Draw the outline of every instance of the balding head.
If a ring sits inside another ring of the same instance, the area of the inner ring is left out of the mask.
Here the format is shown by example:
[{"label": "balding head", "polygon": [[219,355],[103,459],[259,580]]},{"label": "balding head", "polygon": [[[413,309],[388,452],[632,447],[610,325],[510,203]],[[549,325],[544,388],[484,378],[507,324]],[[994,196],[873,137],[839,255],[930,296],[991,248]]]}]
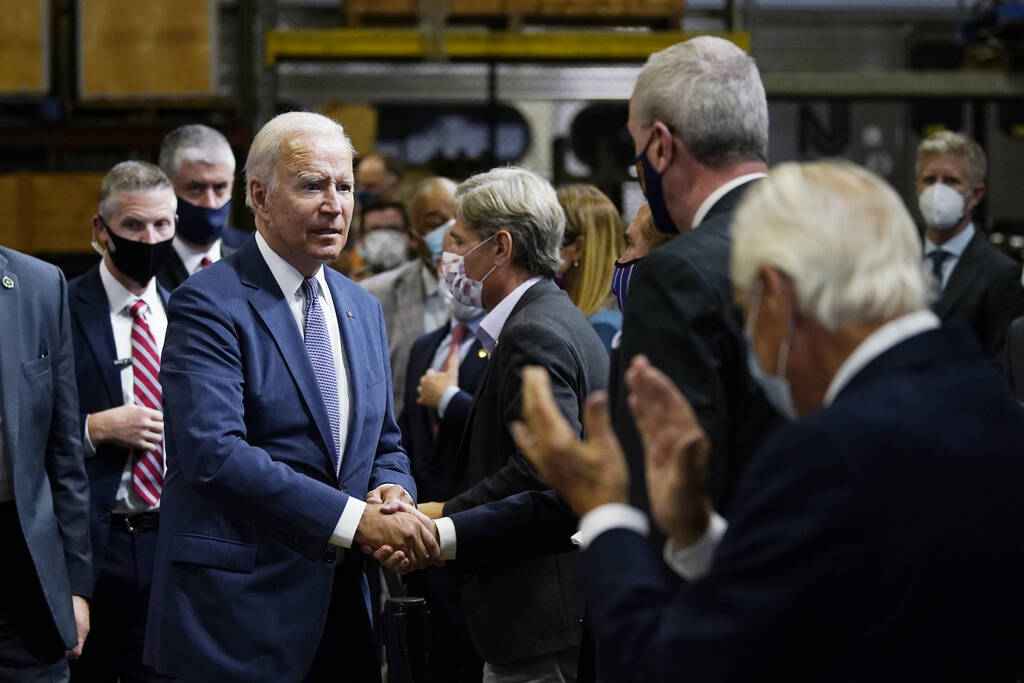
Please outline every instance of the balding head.
[{"label": "balding head", "polygon": [[448,178],[440,177],[431,177],[422,182],[416,189],[410,203],[410,224],[414,232],[423,236],[455,217],[455,193],[458,185]]}]

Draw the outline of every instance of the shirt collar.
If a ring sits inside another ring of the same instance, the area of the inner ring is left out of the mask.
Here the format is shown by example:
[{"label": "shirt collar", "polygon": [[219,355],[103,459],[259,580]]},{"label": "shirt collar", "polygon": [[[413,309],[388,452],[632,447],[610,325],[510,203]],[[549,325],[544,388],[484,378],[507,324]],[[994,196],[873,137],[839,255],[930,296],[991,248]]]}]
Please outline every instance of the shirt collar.
[{"label": "shirt collar", "polygon": [[[305,278],[302,274],[273,250],[266,241],[262,234],[257,232],[255,237],[258,248],[279,287],[286,297],[302,297],[300,288]],[[324,274],[324,268],[321,264],[314,276],[320,285],[322,296],[328,285]]]},{"label": "shirt collar", "polygon": [[723,184],[706,197],[699,207],[695,214],[691,225],[691,229],[697,228],[703,222],[707,215],[716,203],[729,192],[739,186],[756,179],[766,177],[767,174],[762,172],[756,172],[736,177]]},{"label": "shirt collar", "polygon": [[204,256],[215,262],[221,259],[221,238],[216,239],[207,249],[198,249],[186,244],[180,237],[176,235],[173,240],[172,245],[175,251],[181,260],[187,274],[191,274],[197,271]]},{"label": "shirt collar", "polygon": [[163,304],[159,295],[155,278],[151,278],[141,296],[137,296],[121,284],[110,271],[105,260],[100,262],[100,278],[105,291],[110,311],[115,314],[124,313],[126,309],[138,299],[142,299],[147,305],[150,311],[163,310]]},{"label": "shirt collar", "polygon": [[841,390],[866,366],[873,360],[900,343],[911,337],[939,326],[939,318],[928,309],[903,315],[881,326],[865,338],[844,361],[835,374],[826,392],[823,402],[825,406],[829,406]]},{"label": "shirt collar", "polygon": [[[975,232],[975,228],[972,221],[964,230],[943,244],[941,249],[951,254],[958,259],[961,257],[968,244],[974,236]],[[926,234],[924,252],[926,256],[936,250],[940,248],[931,241]]]},{"label": "shirt collar", "polygon": [[477,331],[485,315],[481,315],[468,321],[461,321],[453,317],[450,318],[450,323],[449,330],[454,329],[457,325],[461,325],[465,326],[470,334],[477,336]]},{"label": "shirt collar", "polygon": [[523,294],[532,286],[541,280],[541,276],[534,276],[523,282],[504,298],[500,301],[498,305],[483,317],[475,333],[486,351],[492,352],[496,346],[501,332],[509,316]]}]

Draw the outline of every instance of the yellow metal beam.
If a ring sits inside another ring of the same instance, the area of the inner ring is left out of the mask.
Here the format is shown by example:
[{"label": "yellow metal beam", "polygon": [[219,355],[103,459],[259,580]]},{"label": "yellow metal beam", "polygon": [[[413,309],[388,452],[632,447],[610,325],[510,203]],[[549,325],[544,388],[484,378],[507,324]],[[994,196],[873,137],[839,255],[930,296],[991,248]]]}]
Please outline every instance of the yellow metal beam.
[{"label": "yellow metal beam", "polygon": [[[265,37],[265,62],[269,67],[282,59],[367,59],[444,57],[463,59],[642,60],[654,52],[700,34],[692,32],[670,31],[639,32],[627,31],[591,31],[528,33],[500,31],[453,30],[444,32],[439,46],[441,54],[436,54],[428,35],[414,29],[329,29],[325,30],[270,30]],[[711,34],[728,39],[749,53],[750,47],[750,34],[745,32]]]}]

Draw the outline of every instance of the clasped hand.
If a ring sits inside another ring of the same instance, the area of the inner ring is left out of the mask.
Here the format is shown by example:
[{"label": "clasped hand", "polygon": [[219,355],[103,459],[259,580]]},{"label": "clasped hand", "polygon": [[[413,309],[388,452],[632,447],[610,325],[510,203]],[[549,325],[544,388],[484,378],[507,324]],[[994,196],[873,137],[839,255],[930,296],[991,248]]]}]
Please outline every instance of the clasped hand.
[{"label": "clasped hand", "polygon": [[401,486],[385,484],[367,493],[366,500],[367,504],[355,535],[355,540],[366,554],[371,554],[386,568],[403,573],[419,569],[430,564],[441,564],[441,552],[437,537],[436,527],[432,520],[418,511],[413,499]]}]

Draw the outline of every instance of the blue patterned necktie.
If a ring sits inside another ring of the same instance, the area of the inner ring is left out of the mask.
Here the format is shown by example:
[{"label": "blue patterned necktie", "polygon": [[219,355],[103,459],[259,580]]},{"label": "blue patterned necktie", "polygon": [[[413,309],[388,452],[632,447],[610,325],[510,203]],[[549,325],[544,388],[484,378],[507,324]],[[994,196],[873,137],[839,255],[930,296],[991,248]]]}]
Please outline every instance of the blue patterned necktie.
[{"label": "blue patterned necktie", "polygon": [[330,422],[334,442],[335,452],[334,461],[336,473],[340,471],[341,445],[340,440],[340,415],[335,357],[332,351],[329,333],[324,313],[319,301],[320,287],[319,282],[314,278],[306,278],[301,285],[304,298],[304,342],[311,361]]},{"label": "blue patterned necktie", "polygon": [[928,258],[932,261],[932,273],[940,291],[944,289],[943,285],[942,266],[947,259],[954,255],[949,252],[941,249],[937,249],[928,254]]}]

